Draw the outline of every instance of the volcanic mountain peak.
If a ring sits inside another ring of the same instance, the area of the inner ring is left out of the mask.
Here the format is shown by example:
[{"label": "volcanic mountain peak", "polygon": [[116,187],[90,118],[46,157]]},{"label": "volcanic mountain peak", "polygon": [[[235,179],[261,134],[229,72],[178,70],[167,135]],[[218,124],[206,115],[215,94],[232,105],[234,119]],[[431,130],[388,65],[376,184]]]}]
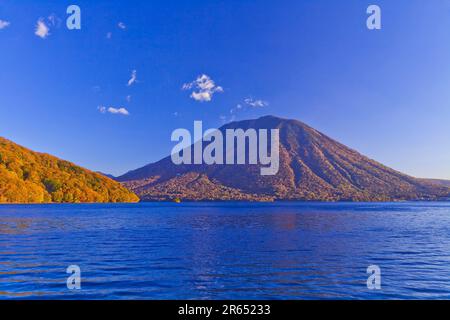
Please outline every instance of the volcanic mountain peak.
[{"label": "volcanic mountain peak", "polygon": [[141,200],[167,200],[178,198],[189,200],[227,200],[231,199],[264,200],[371,201],[437,199],[447,196],[450,192],[449,188],[414,178],[396,171],[368,158],[336,141],[298,120],[284,119],[273,116],[266,116],[253,120],[235,121],[223,126],[218,130],[235,129],[279,129],[280,141],[279,155],[280,159],[279,172],[273,176],[260,176],[259,165],[174,165],[169,156],[157,162],[127,173],[117,179],[141,196]]}]

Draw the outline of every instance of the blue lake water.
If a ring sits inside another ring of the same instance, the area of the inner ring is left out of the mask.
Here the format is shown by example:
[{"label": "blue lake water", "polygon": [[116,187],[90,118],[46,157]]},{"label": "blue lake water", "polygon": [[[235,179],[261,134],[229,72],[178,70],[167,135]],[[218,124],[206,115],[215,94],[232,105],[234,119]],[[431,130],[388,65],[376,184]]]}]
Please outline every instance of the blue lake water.
[{"label": "blue lake water", "polygon": [[[284,203],[280,204],[230,203],[163,203],[72,205],[0,205],[0,299],[22,298],[31,299],[313,299],[450,299],[450,202],[440,203],[387,203],[381,204],[353,203]],[[68,265],[78,265],[81,270],[81,290],[68,290],[66,284]],[[369,265],[378,265],[381,269],[381,290],[368,290],[366,283],[368,276],[366,270]]]}]

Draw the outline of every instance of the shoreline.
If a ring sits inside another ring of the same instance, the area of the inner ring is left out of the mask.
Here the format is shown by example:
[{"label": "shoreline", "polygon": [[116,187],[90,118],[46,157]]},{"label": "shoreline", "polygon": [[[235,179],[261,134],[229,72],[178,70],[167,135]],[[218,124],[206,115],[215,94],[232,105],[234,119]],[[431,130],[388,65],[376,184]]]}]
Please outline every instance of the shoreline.
[{"label": "shoreline", "polygon": [[391,204],[414,203],[441,203],[450,202],[450,199],[442,199],[440,200],[403,200],[381,201],[341,201],[301,200],[286,200],[264,201],[234,200],[199,200],[201,201],[186,200],[179,203],[172,201],[163,200],[161,201],[150,201],[128,202],[98,202],[68,203],[70,202],[62,203],[0,203],[0,207],[3,206],[39,206],[43,205],[52,206],[79,205],[125,205],[148,204],[171,204],[180,206],[184,203],[189,204],[203,203],[208,204],[215,204],[213,203],[222,204],[232,203],[251,204],[287,204],[291,203],[314,204]]}]

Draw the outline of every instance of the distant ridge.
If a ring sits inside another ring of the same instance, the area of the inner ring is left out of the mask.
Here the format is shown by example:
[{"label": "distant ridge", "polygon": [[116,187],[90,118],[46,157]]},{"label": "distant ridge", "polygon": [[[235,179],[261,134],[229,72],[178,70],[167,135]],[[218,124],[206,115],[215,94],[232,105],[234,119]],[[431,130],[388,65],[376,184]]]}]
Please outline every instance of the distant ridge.
[{"label": "distant ridge", "polygon": [[419,179],[423,181],[423,182],[436,184],[442,186],[450,187],[450,180],[438,179]]},{"label": "distant ridge", "polygon": [[117,179],[116,178],[114,175],[105,173],[98,171],[96,172],[98,173],[113,180]]},{"label": "distant ridge", "polygon": [[32,151],[0,137],[0,203],[64,203],[99,202],[138,202],[139,198],[119,183],[100,174],[85,169],[67,161],[62,160],[50,155]]},{"label": "distant ridge", "polygon": [[280,168],[278,174],[273,176],[260,176],[259,165],[173,165],[170,156],[157,162],[129,172],[116,179],[140,196],[143,201],[157,201],[179,199],[196,201],[207,200],[250,200],[261,201],[284,200],[331,201],[390,201],[413,200],[437,200],[447,197],[450,193],[448,186],[442,185],[419,179],[403,174],[366,157],[297,120],[282,119],[274,116],[267,116],[257,119],[229,123],[219,129],[223,132],[229,128],[280,129]]}]

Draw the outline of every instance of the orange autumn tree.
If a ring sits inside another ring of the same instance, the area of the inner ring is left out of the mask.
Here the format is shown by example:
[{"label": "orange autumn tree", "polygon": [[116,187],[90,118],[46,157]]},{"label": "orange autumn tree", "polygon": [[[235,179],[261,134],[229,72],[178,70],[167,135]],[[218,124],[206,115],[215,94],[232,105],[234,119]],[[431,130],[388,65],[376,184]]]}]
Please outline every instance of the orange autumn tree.
[{"label": "orange autumn tree", "polygon": [[67,161],[62,160],[50,155],[32,151],[0,137],[0,203],[72,203],[107,202],[135,202],[139,201],[138,197],[117,182],[100,174],[87,170]]}]

